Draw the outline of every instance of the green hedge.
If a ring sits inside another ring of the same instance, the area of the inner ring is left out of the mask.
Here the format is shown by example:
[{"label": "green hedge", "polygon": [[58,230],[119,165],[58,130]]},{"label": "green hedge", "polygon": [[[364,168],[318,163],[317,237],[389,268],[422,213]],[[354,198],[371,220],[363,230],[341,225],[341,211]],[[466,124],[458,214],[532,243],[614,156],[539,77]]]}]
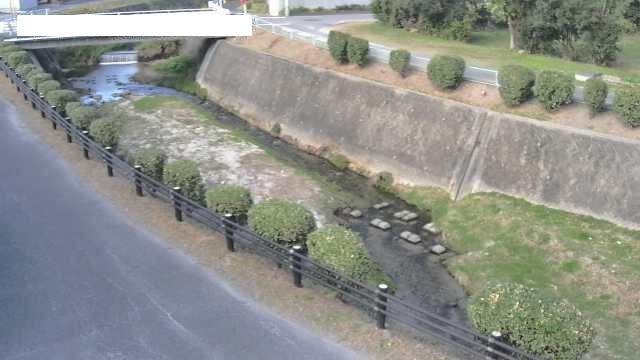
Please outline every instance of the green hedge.
[{"label": "green hedge", "polygon": [[409,51],[401,49],[391,51],[389,59],[389,64],[391,68],[403,77],[406,76],[409,69],[411,53]]},{"label": "green hedge", "polygon": [[58,81],[54,80],[49,80],[39,83],[36,89],[39,93],[46,94],[52,91],[61,89],[61,85]]},{"label": "green hedge", "polygon": [[616,95],[614,103],[614,110],[621,118],[625,125],[631,128],[635,128],[640,127],[640,89],[628,86],[629,87],[623,87],[616,91]]},{"label": "green hedge", "polygon": [[142,173],[158,181],[163,181],[163,175],[168,156],[162,150],[153,148],[148,148],[137,151],[133,156],[133,161],[134,165],[140,165]]},{"label": "green hedge", "polygon": [[554,111],[560,108],[561,106],[572,102],[575,89],[574,78],[570,75],[559,71],[545,70],[538,74],[535,86],[535,92],[539,100],[547,111]]},{"label": "green hedge", "polygon": [[91,106],[74,106],[76,105],[69,106],[76,102],[68,103],[65,109],[67,114],[71,119],[72,123],[76,126],[84,130],[89,129],[92,122],[98,118],[98,111],[95,107]]},{"label": "green hedge", "polygon": [[27,84],[32,88],[36,89],[39,83],[50,80],[54,80],[51,74],[42,72],[43,71],[35,70],[31,72],[30,72],[26,79],[27,80]]},{"label": "green hedge", "polygon": [[599,78],[592,78],[587,80],[584,88],[585,92],[585,100],[587,104],[590,108],[592,114],[597,114],[595,113],[602,112],[606,107],[606,100],[608,93],[608,87],[607,83],[603,80]]},{"label": "green hedge", "polygon": [[23,78],[24,79],[26,79],[29,74],[33,71],[38,70],[37,66],[33,64],[23,64],[17,67],[16,68],[16,73],[20,74]]},{"label": "green hedge", "polygon": [[499,91],[504,103],[508,106],[516,106],[532,98],[534,94],[533,89],[536,77],[534,72],[524,66],[516,65],[508,65],[501,68],[499,72],[498,79],[500,86]]},{"label": "green hedge", "polygon": [[109,146],[110,147],[114,148],[117,146],[121,130],[121,125],[117,119],[111,118],[101,118],[92,122],[89,128],[89,132],[92,137],[100,144],[105,147]]},{"label": "green hedge", "polygon": [[251,208],[248,213],[248,220],[250,228],[257,234],[269,240],[283,244],[304,244],[308,234],[315,230],[316,226],[313,214],[303,206],[286,200],[272,199],[260,203]]},{"label": "green hedge", "polygon": [[588,351],[595,335],[595,331],[591,325],[576,308],[566,302],[544,296],[533,289],[516,284],[499,284],[490,286],[472,297],[468,310],[470,317],[475,327],[483,333],[489,334],[493,331],[500,331],[506,341],[527,352],[547,359],[562,360],[575,360]]},{"label": "green hedge", "polygon": [[206,195],[207,206],[216,212],[222,214],[231,214],[238,222],[244,222],[248,212],[253,204],[251,194],[249,189],[240,186],[222,185],[209,190]]},{"label": "green hedge", "polygon": [[82,104],[81,103],[76,101],[77,102],[70,102],[65,106],[65,110],[66,114],[70,114],[75,108],[82,106]]},{"label": "green hedge", "polygon": [[[63,113],[66,111],[66,107],[67,103],[72,102],[77,102],[79,98],[78,94],[72,90],[54,90],[44,94],[45,98],[49,103],[50,105],[55,106],[58,111]],[[43,82],[38,83],[37,88],[39,89]]]},{"label": "green hedge", "polygon": [[188,198],[200,204],[204,204],[205,196],[205,189],[204,182],[196,162],[189,160],[176,160],[165,165],[163,176],[163,181],[171,187],[180,187],[183,195]]},{"label": "green hedge", "polygon": [[17,67],[21,65],[27,64],[31,64],[32,60],[28,53],[25,51],[18,51],[10,53],[7,56],[7,63],[12,67]]},{"label": "green hedge", "polygon": [[383,283],[392,286],[391,281],[376,262],[372,260],[363,244],[361,237],[356,233],[343,227],[336,225],[328,225],[315,231],[308,236],[307,244],[310,257],[348,277],[367,283],[373,286]]},{"label": "green hedge", "polygon": [[427,73],[429,78],[435,86],[441,89],[455,89],[460,86],[464,78],[465,62],[463,58],[457,56],[437,55],[432,58],[427,67]]},{"label": "green hedge", "polygon": [[7,46],[0,47],[0,56],[4,57],[3,58],[3,60],[7,61],[6,57],[11,53],[15,52],[24,51],[21,47],[14,45],[5,45]]},{"label": "green hedge", "polygon": [[347,63],[349,59],[347,52],[347,48],[350,36],[344,33],[332,30],[329,34],[328,41],[328,45],[330,54],[333,59],[339,64],[343,64]]},{"label": "green hedge", "polygon": [[363,67],[366,63],[369,50],[369,41],[367,40],[355,37],[349,37],[347,43],[347,57],[349,62]]}]

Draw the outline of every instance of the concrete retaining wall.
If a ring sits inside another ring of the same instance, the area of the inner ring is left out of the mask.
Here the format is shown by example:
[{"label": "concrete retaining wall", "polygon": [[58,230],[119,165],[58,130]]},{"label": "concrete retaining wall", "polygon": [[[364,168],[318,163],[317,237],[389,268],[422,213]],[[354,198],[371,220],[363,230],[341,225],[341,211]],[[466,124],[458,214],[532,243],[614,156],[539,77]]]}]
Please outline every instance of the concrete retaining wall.
[{"label": "concrete retaining wall", "polygon": [[365,80],[310,67],[221,42],[209,50],[198,75],[198,82],[209,91],[211,98],[234,110],[258,126],[269,128],[275,123],[281,123],[284,134],[295,137],[303,144],[315,146],[329,146],[375,171],[391,171],[398,180],[416,185],[442,186],[456,199],[472,192],[497,191],[555,207],[607,219],[627,226],[640,227],[640,143],[492,112],[463,104],[402,90]]}]

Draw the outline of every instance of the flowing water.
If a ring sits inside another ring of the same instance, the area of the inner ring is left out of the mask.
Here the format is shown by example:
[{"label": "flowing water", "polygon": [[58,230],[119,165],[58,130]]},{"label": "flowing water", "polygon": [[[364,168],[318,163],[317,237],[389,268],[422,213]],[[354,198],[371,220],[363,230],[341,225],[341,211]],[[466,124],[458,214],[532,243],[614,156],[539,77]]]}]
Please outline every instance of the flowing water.
[{"label": "flowing water", "polygon": [[[319,177],[364,200],[368,207],[362,209],[363,216],[355,218],[347,214],[341,209],[335,209],[335,220],[361,234],[368,250],[395,282],[397,287],[397,296],[452,320],[467,322],[466,311],[466,298],[463,290],[442,264],[442,258],[429,253],[428,248],[440,239],[428,236],[422,229],[423,224],[431,221],[429,214],[421,214],[418,219],[408,222],[395,219],[392,214],[403,209],[420,213],[417,209],[395,196],[376,190],[366,177],[349,170],[342,171],[323,158],[303,151],[263,130],[257,128],[218,105],[209,101],[204,102],[176,90],[136,83],[132,78],[138,70],[138,64],[101,65],[85,76],[73,79],[72,83],[77,87],[89,92],[82,100],[87,103],[117,101],[128,95],[165,95],[178,96],[189,100],[215,115],[216,119],[227,127],[242,131],[256,144],[275,153],[288,164]],[[398,237],[404,231],[410,231],[421,236],[423,240],[421,244],[413,245]],[[369,222],[375,218],[379,218],[388,221],[393,227],[389,230],[385,231],[370,227]],[[381,202],[389,202],[390,206],[382,210],[375,209],[373,205]]]}]

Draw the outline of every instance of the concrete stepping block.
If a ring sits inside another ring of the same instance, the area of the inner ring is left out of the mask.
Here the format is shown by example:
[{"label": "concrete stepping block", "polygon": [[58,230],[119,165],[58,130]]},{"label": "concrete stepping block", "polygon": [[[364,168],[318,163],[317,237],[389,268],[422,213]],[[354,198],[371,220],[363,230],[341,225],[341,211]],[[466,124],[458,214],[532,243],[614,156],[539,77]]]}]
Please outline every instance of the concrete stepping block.
[{"label": "concrete stepping block", "polygon": [[362,211],[356,209],[350,212],[349,215],[354,218],[358,218],[362,217],[363,214]]},{"label": "concrete stepping block", "polygon": [[413,244],[417,244],[421,242],[421,239],[419,235],[413,233],[408,231],[405,231],[400,234],[400,236],[401,238]]},{"label": "concrete stepping block", "polygon": [[442,231],[433,223],[428,223],[423,226],[423,230],[430,234],[435,236],[440,235]]},{"label": "concrete stepping block", "polygon": [[377,218],[375,219],[373,219],[370,223],[371,226],[378,228],[382,230],[387,230],[391,228],[391,225],[387,222]]},{"label": "concrete stepping block", "polygon": [[407,214],[402,217],[402,220],[408,222],[412,221],[418,218],[418,216],[417,214],[412,212],[408,212]]},{"label": "concrete stepping block", "polygon": [[381,210],[386,208],[390,206],[390,203],[386,202],[381,202],[383,203],[376,204],[372,207],[377,210]]},{"label": "concrete stepping block", "polygon": [[410,213],[410,212],[406,210],[402,210],[404,211],[397,212],[392,215],[396,218],[401,219],[405,216]]},{"label": "concrete stepping block", "polygon": [[351,213],[352,209],[348,207],[347,208],[343,208],[342,210],[342,214],[345,215],[349,215]]},{"label": "concrete stepping block", "polygon": [[431,252],[437,255],[441,255],[445,253],[447,250],[445,247],[439,244],[433,245],[430,249]]}]

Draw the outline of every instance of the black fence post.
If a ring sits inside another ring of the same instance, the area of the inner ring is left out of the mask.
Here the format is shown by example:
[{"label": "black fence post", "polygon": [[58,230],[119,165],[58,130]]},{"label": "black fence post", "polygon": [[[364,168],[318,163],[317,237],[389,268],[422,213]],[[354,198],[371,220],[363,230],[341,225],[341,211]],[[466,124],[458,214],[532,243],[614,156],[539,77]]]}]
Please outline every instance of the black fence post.
[{"label": "black fence post", "polygon": [[501,332],[497,331],[492,331],[488,338],[487,352],[489,353],[488,358],[489,359],[499,359],[499,357],[496,351],[494,344],[501,341],[502,336]]},{"label": "black fence post", "polygon": [[[23,91],[23,97],[25,101],[28,101],[27,91]],[[27,81],[23,79],[22,82],[26,89],[27,83]]]},{"label": "black fence post", "polygon": [[180,200],[178,196],[175,195],[177,194],[181,194],[181,188],[179,187],[173,187],[173,191],[174,193],[172,197],[173,197],[174,210],[174,216],[176,220],[176,221],[181,222],[183,221],[182,209],[182,205]]},{"label": "black fence post", "polygon": [[302,246],[298,245],[294,245],[289,251],[290,258],[291,264],[290,268],[292,272],[293,279],[293,283],[295,287],[301,288],[303,287],[302,280],[302,272],[301,274],[302,266],[301,254],[302,252]]},{"label": "black fence post", "polygon": [[[51,116],[52,127],[54,131],[55,130],[57,129],[57,122],[55,120],[55,116]],[[54,105],[51,106],[52,113],[55,113],[56,111],[56,106]]]},{"label": "black fence post", "polygon": [[[46,118],[46,115],[44,111],[44,108],[41,108],[41,116],[42,118]],[[45,103],[46,103],[45,98],[43,95],[41,95],[39,96],[42,102]]]},{"label": "black fence post", "polygon": [[72,124],[71,123],[71,119],[68,117],[66,117],[65,120],[67,122],[67,126],[65,128],[66,133],[66,137],[67,143],[72,143],[71,128]]},{"label": "black fence post", "polygon": [[105,153],[104,160],[106,164],[107,172],[108,177],[112,177],[114,176],[113,171],[113,169],[111,157],[112,151],[112,147],[105,147],[106,155]]},{"label": "black fence post", "polygon": [[[33,99],[32,97],[31,101],[31,105],[33,109],[36,109],[36,105],[34,100]],[[35,93],[35,89],[34,88],[30,88],[31,92],[34,93]]]},{"label": "black fence post", "polygon": [[[13,77],[10,77],[10,80],[11,84],[15,84],[14,83]],[[14,70],[14,68],[10,67],[9,68],[12,73]]]},{"label": "black fence post", "polygon": [[136,194],[141,197],[143,196],[143,192],[141,175],[142,167],[139,165],[135,165],[134,168],[135,169],[134,176],[134,181]]},{"label": "black fence post", "polygon": [[387,301],[388,285],[383,283],[378,285],[377,296],[375,305],[376,319],[378,329],[386,329],[386,315],[385,313],[387,309]]},{"label": "black fence post", "polygon": [[82,133],[84,136],[82,140],[82,143],[83,155],[86,160],[90,159],[89,152],[89,145],[88,141],[89,137],[89,132],[85,130],[86,131],[82,131]]},{"label": "black fence post", "polygon": [[225,235],[227,249],[231,252],[235,252],[234,234],[235,226],[234,216],[231,214],[225,214],[224,217],[223,224]]}]

